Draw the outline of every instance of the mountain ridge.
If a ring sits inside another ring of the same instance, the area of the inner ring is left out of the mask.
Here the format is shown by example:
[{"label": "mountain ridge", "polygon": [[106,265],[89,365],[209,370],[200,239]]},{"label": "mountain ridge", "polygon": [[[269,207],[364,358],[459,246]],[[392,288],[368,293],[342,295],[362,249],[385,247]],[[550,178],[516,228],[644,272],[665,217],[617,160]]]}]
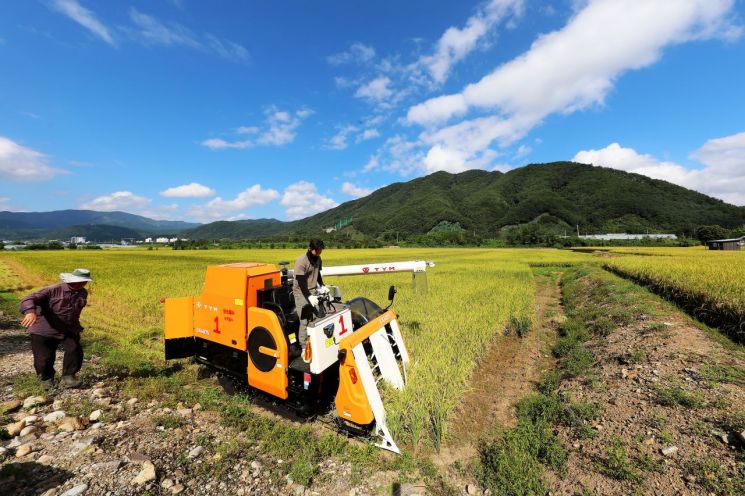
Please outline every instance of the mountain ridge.
[{"label": "mountain ridge", "polygon": [[570,162],[554,162],[543,164],[532,164],[504,173],[497,171],[471,170],[456,174],[441,171],[406,182],[397,182],[379,189],[365,197],[347,202],[326,211],[295,221],[274,221],[271,234],[262,231],[260,221],[221,221],[220,225],[208,224],[183,232],[191,238],[228,239],[257,238],[262,236],[317,233],[343,219],[351,218],[355,230],[370,236],[379,236],[389,232],[425,234],[444,221],[487,237],[495,237],[505,228],[521,224],[537,222],[548,226],[556,232],[564,230],[572,233],[579,225],[582,232],[669,232],[690,235],[697,225],[718,224],[730,228],[745,225],[745,209],[668,182],[614,169]]},{"label": "mountain ridge", "polygon": [[[695,226],[716,224],[729,228],[745,225],[745,209],[668,182],[614,169],[570,162],[553,162],[542,164],[530,164],[507,172],[471,170],[455,174],[442,171],[408,181],[392,183],[362,198],[348,201],[328,210],[295,221],[283,221],[271,218],[216,222],[199,224],[177,221],[159,221],[124,212],[98,212],[86,210],[66,210],[50,212],[0,212],[0,237],[7,239],[36,239],[69,232],[72,227],[112,239],[121,234],[148,236],[162,234],[173,234],[190,239],[249,239],[291,236],[318,236],[323,230],[345,219],[353,219],[349,228],[364,236],[377,237],[426,234],[441,225],[454,226],[486,238],[498,237],[504,229],[523,224],[535,223],[555,233],[575,231],[578,227],[584,233],[615,232],[668,232],[692,236]],[[88,227],[101,225],[117,227],[110,230]]]},{"label": "mountain ridge", "polygon": [[112,232],[107,236],[105,230],[99,229],[95,231],[106,239],[115,239],[118,234],[126,233],[127,237],[162,234],[173,234],[201,225],[196,223],[180,221],[156,220],[142,216],[121,211],[112,211],[102,212],[90,210],[81,210],[68,209],[46,212],[18,212],[0,211],[0,237],[21,240],[47,238],[53,238],[55,232],[76,226],[111,226],[128,230]]}]

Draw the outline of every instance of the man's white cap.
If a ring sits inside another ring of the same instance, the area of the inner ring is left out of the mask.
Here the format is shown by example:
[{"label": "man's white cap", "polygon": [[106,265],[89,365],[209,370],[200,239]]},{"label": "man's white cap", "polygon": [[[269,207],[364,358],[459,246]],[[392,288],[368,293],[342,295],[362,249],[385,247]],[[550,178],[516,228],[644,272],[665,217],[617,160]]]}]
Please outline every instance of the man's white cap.
[{"label": "man's white cap", "polygon": [[70,273],[60,273],[59,276],[62,281],[66,283],[88,282],[93,281],[90,271],[88,269],[78,268]]}]

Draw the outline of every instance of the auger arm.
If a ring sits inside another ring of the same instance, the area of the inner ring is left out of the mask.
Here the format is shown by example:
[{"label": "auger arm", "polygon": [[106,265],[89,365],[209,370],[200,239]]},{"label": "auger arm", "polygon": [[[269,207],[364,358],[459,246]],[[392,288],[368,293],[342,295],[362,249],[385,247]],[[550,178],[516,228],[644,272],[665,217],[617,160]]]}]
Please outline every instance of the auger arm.
[{"label": "auger arm", "polygon": [[411,261],[391,262],[368,264],[324,267],[320,273],[324,276],[368,275],[396,272],[404,272],[421,273],[426,272],[427,267],[434,267],[435,263],[431,261],[423,261]]}]

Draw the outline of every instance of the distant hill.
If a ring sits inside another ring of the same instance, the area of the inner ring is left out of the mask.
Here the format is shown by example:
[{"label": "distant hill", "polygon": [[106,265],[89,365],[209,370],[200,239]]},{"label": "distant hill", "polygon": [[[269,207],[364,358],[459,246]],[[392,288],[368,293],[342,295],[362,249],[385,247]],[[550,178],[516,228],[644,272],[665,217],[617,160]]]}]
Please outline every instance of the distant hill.
[{"label": "distant hill", "polygon": [[664,232],[690,235],[696,226],[715,224],[731,228],[745,225],[745,207],[738,207],[670,183],[618,170],[568,162],[527,165],[506,173],[472,170],[457,174],[441,172],[384,187],[363,198],[347,202],[327,211],[292,222],[267,219],[215,222],[203,225],[176,221],[158,221],[123,212],[99,212],[83,210],[69,210],[50,212],[0,212],[0,239],[64,239],[74,235],[100,240],[170,234],[193,239],[245,239],[295,235],[318,235],[341,220],[351,218],[352,222],[348,229],[356,235],[377,237],[383,234],[424,234],[441,225],[459,225],[462,229],[490,238],[495,237],[503,228],[528,223],[536,223],[555,233],[574,232],[578,225],[582,233],[623,232],[637,233]]},{"label": "distant hill", "polygon": [[439,172],[403,183],[395,183],[380,189],[367,196],[301,220],[286,223],[272,219],[211,223],[183,232],[185,236],[193,238],[250,238],[289,234],[312,234],[343,219],[351,217],[354,230],[376,237],[387,230],[402,233],[426,233],[443,221],[460,224],[462,228],[492,238],[505,226],[536,222],[556,231],[573,232],[578,224],[583,233],[615,232],[657,232],[690,233],[696,225],[717,224],[730,228],[745,225],[745,207],[738,207],[671,183],[613,169],[569,162],[528,165],[506,173],[472,170],[457,174]]},{"label": "distant hill", "polygon": [[[168,234],[175,233],[198,226],[200,224],[178,221],[154,220],[141,216],[119,211],[109,212],[100,212],[88,210],[62,210],[46,212],[12,212],[4,211],[0,212],[0,238],[7,239],[27,239],[44,238],[51,239],[64,237],[52,235],[73,226],[101,226],[127,228],[127,236],[122,237],[139,237],[152,234]],[[116,236],[106,236],[105,239],[116,239]],[[103,234],[104,230],[99,229],[94,232]],[[70,234],[69,236],[77,235],[84,236],[81,231],[77,234]]]},{"label": "distant hill", "polygon": [[180,233],[185,237],[193,239],[246,239],[279,235],[284,234],[288,232],[288,226],[293,226],[295,223],[281,221],[274,219],[258,219],[254,220],[220,221],[209,223]]},{"label": "distant hill", "polygon": [[86,225],[72,226],[57,230],[49,231],[47,235],[49,239],[68,240],[74,236],[80,236],[85,237],[87,241],[95,242],[120,241],[121,239],[132,238],[138,239],[142,236],[138,231],[125,227],[100,224]]}]

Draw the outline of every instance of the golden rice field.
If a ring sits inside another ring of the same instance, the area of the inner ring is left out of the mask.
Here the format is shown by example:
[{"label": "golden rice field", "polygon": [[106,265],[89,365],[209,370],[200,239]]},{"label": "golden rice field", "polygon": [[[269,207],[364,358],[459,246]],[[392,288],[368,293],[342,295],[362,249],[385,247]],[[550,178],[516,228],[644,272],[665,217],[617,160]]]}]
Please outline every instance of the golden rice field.
[{"label": "golden rice field", "polygon": [[741,341],[745,341],[745,251],[709,251],[702,247],[695,248],[627,248],[611,250],[610,252],[627,255],[605,259],[604,266],[650,287],[657,292],[674,301],[703,321],[720,328],[733,337]]},{"label": "golden rice field", "polygon": [[[327,282],[341,287],[346,299],[362,295],[384,304],[389,284],[400,287],[394,307],[399,313],[405,340],[413,358],[408,387],[403,392],[385,391],[390,427],[396,439],[412,447],[439,446],[448,433],[448,421],[468,387],[469,377],[489,346],[505,338],[502,332],[511,318],[533,321],[534,315],[534,283],[530,265],[559,265],[599,261],[607,268],[645,284],[741,340],[745,322],[745,252],[712,252],[699,248],[621,248],[607,250],[603,256],[548,249],[427,249],[325,250],[325,266],[420,259],[436,261],[436,266],[428,271],[428,294],[414,294],[409,273],[328,278]],[[82,316],[89,350],[104,354],[109,363],[127,370],[146,362],[162,368],[162,307],[158,300],[164,296],[189,296],[200,292],[206,265],[244,261],[276,263],[280,260],[293,261],[302,250],[234,250],[181,251],[159,250],[32,252],[20,252],[0,255],[0,281],[6,289],[56,282],[58,273],[78,267],[90,268],[97,282],[90,286],[89,307]]]},{"label": "golden rice field", "polygon": [[[324,266],[417,259],[433,260],[438,265],[428,271],[428,294],[413,294],[409,273],[329,278],[326,282],[340,286],[346,298],[364,296],[384,304],[389,284],[400,288],[394,306],[399,313],[405,340],[413,358],[408,387],[402,392],[386,392],[389,425],[396,439],[410,446],[438,446],[447,434],[447,421],[467,388],[469,378],[479,359],[494,340],[505,339],[502,332],[510,318],[534,320],[534,284],[530,265],[571,264],[592,259],[590,255],[547,249],[404,249],[340,250],[328,249],[323,254]],[[164,296],[189,296],[200,292],[206,265],[246,261],[277,263],[280,259],[293,261],[302,250],[244,250],[174,251],[114,250],[108,251],[22,252],[1,255],[0,259],[37,285],[55,282],[59,272],[85,267],[92,271],[96,282],[90,286],[89,307],[83,314],[86,336],[93,349],[103,349],[112,362],[125,367],[146,360],[162,367],[162,307],[158,300]]]}]

